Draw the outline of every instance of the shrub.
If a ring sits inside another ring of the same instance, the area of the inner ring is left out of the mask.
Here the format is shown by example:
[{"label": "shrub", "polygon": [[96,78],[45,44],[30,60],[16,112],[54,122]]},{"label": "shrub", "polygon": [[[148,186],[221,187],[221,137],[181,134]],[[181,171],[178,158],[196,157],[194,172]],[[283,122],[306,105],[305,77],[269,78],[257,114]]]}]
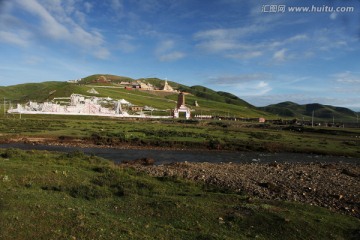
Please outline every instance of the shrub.
[{"label": "shrub", "polygon": [[3,158],[7,158],[22,157],[24,154],[22,150],[17,149],[13,148],[8,148],[10,149],[6,149],[4,153],[1,154],[2,159]]},{"label": "shrub", "polygon": [[94,185],[77,185],[79,186],[75,186],[70,189],[69,190],[69,195],[75,198],[81,198],[89,200],[99,199],[106,198],[110,197],[112,195],[110,191],[106,188]]}]

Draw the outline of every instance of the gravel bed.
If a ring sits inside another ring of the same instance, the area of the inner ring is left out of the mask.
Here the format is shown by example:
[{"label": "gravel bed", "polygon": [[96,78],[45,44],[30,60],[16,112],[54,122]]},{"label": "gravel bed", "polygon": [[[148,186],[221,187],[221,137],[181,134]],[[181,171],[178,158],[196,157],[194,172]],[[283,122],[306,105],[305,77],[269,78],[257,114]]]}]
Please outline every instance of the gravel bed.
[{"label": "gravel bed", "polygon": [[264,199],[270,199],[296,201],[323,207],[335,211],[351,215],[360,218],[360,164],[338,163],[278,163],[276,162],[264,164],[258,163],[246,163],[242,164],[228,163],[192,163],[186,162],[161,165],[149,165],[154,161],[149,160],[130,162],[126,164],[139,171],[145,172],[153,176],[174,176],[197,181],[238,192],[244,193],[250,197],[256,197]]}]

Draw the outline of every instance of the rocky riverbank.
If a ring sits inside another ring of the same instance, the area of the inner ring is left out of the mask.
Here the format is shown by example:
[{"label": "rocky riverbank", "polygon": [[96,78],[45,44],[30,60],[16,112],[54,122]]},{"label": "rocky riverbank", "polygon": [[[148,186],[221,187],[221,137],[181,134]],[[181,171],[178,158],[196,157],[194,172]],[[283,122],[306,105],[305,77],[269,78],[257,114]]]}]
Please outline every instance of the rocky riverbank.
[{"label": "rocky riverbank", "polygon": [[201,151],[206,151],[209,149],[205,148],[194,148],[172,147],[165,147],[149,145],[144,145],[132,143],[105,144],[95,144],[92,140],[86,139],[70,138],[60,139],[56,137],[12,137],[14,138],[0,139],[0,144],[21,143],[31,145],[37,145],[60,146],[67,147],[90,148],[100,148],[104,149],[108,148],[119,149],[139,149],[162,150],[183,150],[187,149]]},{"label": "rocky riverbank", "polygon": [[145,163],[150,161],[137,161],[134,165],[128,162],[126,165],[147,173],[153,176],[174,176],[201,182],[248,195],[250,198],[255,197],[266,199],[271,199],[292,201],[296,201],[324,207],[334,211],[340,212],[360,218],[360,164],[334,163],[327,164],[321,163],[284,163],[280,164],[275,162],[267,164],[253,163],[238,164],[230,163],[177,163],[155,166],[150,166]]}]

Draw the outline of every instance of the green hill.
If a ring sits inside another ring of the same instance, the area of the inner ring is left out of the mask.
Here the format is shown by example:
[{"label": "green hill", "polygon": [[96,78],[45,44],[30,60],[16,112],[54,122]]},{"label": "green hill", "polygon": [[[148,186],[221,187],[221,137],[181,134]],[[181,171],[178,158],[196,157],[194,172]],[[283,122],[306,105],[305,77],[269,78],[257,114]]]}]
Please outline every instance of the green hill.
[{"label": "green hill", "polygon": [[301,105],[291,102],[287,101],[282,103],[274,104],[259,108],[264,111],[277,115],[281,117],[292,118],[305,118],[310,119],[314,111],[314,118],[318,120],[332,121],[343,122],[352,122],[356,121],[357,113],[347,108],[331,106],[329,105],[323,105],[318,103],[306,104]]},{"label": "green hill", "polygon": [[[107,74],[96,74],[82,78],[80,81],[75,83],[54,81],[38,83],[28,83],[4,87],[0,87],[0,97],[13,104],[34,101],[40,102],[49,101],[59,97],[68,97],[73,93],[103,97],[109,97],[115,99],[125,99],[135,105],[144,106],[149,106],[159,110],[156,114],[168,115],[175,106],[178,94],[177,92],[169,92],[133,89],[125,89],[125,85],[120,84],[127,83],[131,84],[135,81],[153,85],[157,89],[161,89],[164,85],[165,81],[158,78],[145,78],[135,79],[123,76],[119,76]],[[280,117],[283,118],[292,118],[307,119],[311,118],[313,110],[316,120],[330,121],[345,122],[353,122],[357,120],[357,113],[347,108],[324,105],[316,103],[300,105],[289,101],[258,108],[230,93],[219,91],[215,91],[206,87],[197,85],[191,87],[168,80],[168,84],[176,90],[181,91],[186,93],[186,105],[192,109],[192,115],[212,115],[249,118],[263,117],[272,119]],[[100,94],[92,94],[87,92],[93,88]]]},{"label": "green hill", "polygon": [[[130,82],[139,81],[152,84],[156,88],[161,89],[164,85],[165,81],[157,78],[143,78],[135,80],[131,78],[105,74],[96,74],[81,79],[78,83],[62,82],[56,82],[28,83],[4,87],[0,87],[0,97],[6,99],[13,104],[18,103],[25,103],[29,101],[35,101],[39,102],[50,101],[58,97],[68,97],[73,93],[103,97],[109,97],[115,99],[125,99],[135,105],[152,107],[158,110],[155,114],[169,115],[171,110],[175,107],[178,95],[178,92],[168,92],[147,90],[131,89],[125,89],[124,85],[120,85],[121,82]],[[186,92],[186,105],[192,109],[192,115],[215,115],[220,116],[252,118],[261,117],[273,117],[273,115],[262,111],[232,94],[223,92],[218,92],[202,86],[193,86],[191,87],[174,82],[168,80],[168,84],[177,90]],[[87,92],[93,88],[100,94],[92,94]]]},{"label": "green hill", "polygon": [[135,80],[133,79],[128,77],[112,75],[108,74],[94,74],[81,79],[81,81],[79,81],[79,84],[90,84],[95,83],[100,80],[106,80],[112,83],[129,82],[131,82]]},{"label": "green hill", "polygon": [[65,82],[61,82],[51,81],[53,82],[33,83],[28,83],[10,86],[4,87],[0,87],[0,96],[9,100],[15,103],[24,103],[28,101],[36,101],[40,102],[44,101],[51,100],[56,97],[60,97],[69,96],[73,93],[86,94],[86,90],[82,87],[78,85],[72,84]]}]

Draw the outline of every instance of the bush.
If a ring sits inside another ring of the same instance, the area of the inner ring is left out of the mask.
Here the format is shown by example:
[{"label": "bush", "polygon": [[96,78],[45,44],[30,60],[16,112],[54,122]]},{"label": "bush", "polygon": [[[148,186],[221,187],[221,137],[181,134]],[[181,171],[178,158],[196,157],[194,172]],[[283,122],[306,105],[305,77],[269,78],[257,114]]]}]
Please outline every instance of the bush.
[{"label": "bush", "polygon": [[81,151],[80,150],[76,150],[74,151],[66,154],[67,159],[68,158],[77,158],[84,159],[82,158],[87,157],[87,155]]},{"label": "bush", "polygon": [[107,168],[103,169],[96,169],[99,171],[104,173],[91,181],[91,182],[97,186],[107,188],[110,192],[116,196],[121,197],[119,196],[124,196],[124,189],[120,175],[116,172],[112,170]]},{"label": "bush", "polygon": [[221,149],[222,143],[219,139],[210,139],[208,142],[208,148],[210,149],[214,149],[218,150]]},{"label": "bush", "polygon": [[78,185],[80,186],[71,187],[73,188],[69,189],[69,195],[75,198],[81,198],[89,200],[99,199],[106,198],[110,197],[112,195],[110,191],[106,188],[94,185]]},{"label": "bush", "polygon": [[9,158],[20,157],[24,156],[24,152],[21,150],[13,148],[8,148],[10,149],[6,149],[5,152],[0,155],[3,158]]}]

